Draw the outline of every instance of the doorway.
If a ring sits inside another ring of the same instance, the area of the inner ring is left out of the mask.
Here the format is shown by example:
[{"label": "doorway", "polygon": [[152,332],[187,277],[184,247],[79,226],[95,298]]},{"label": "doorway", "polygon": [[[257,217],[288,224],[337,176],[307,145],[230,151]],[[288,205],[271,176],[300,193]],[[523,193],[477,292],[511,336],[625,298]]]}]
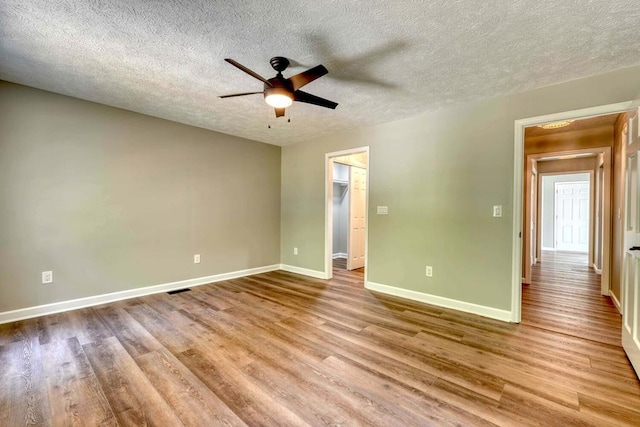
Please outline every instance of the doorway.
[{"label": "doorway", "polygon": [[[571,122],[608,115],[622,113],[632,108],[634,102],[630,101],[617,104],[613,104],[525,119],[515,120],[514,157],[514,194],[512,256],[512,321],[518,323],[522,321],[522,281],[525,265],[524,259],[528,259],[530,254],[523,258],[523,252],[530,250],[529,241],[523,239],[523,234],[529,232],[529,224],[523,220],[523,213],[528,211],[523,204],[523,195],[529,195],[528,188],[530,184],[524,174],[528,159],[525,155],[525,128],[534,127],[542,127],[542,125],[554,125],[561,122]],[[604,204],[606,210],[600,219],[604,224],[602,236],[602,267],[601,294],[609,295],[610,266],[611,234],[612,223],[610,191],[612,170],[612,151],[610,146],[605,150],[601,150],[597,155],[598,160],[604,165],[604,189],[603,194],[606,200]],[[593,148],[586,148],[583,144],[580,148],[566,149],[559,149],[555,155],[572,156],[593,152]],[[538,152],[536,157],[541,158],[542,154]],[[527,189],[522,185],[526,183]]]},{"label": "doorway", "polygon": [[326,154],[326,194],[325,239],[325,275],[327,279],[332,278],[334,269],[352,271],[357,270],[364,275],[366,281],[368,218],[369,146],[355,149],[336,152]]}]

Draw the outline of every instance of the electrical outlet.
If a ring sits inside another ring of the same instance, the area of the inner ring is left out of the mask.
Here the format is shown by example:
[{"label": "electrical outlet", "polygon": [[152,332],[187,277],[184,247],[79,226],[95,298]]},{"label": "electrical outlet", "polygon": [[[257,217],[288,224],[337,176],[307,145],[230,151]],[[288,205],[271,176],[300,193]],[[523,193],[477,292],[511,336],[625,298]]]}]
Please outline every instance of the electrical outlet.
[{"label": "electrical outlet", "polygon": [[426,266],[426,276],[428,277],[432,277],[433,275],[433,270],[432,266]]},{"label": "electrical outlet", "polygon": [[42,273],[42,284],[48,284],[53,283],[53,272],[51,271],[45,271],[43,272]]},{"label": "electrical outlet", "polygon": [[493,206],[493,217],[502,217],[502,206],[500,205],[497,205]]},{"label": "electrical outlet", "polygon": [[296,247],[293,248],[293,253],[294,255],[298,255],[298,248]]},{"label": "electrical outlet", "polygon": [[194,264],[196,264],[200,263],[201,260],[200,255],[201,254],[195,254],[194,257]]}]

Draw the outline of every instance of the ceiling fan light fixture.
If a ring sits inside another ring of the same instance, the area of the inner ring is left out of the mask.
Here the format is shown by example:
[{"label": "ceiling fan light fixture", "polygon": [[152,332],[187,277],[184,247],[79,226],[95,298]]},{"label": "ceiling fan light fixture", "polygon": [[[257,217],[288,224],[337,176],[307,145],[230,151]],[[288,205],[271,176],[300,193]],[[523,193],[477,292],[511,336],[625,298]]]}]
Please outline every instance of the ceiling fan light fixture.
[{"label": "ceiling fan light fixture", "polygon": [[293,101],[289,96],[280,94],[273,94],[265,97],[266,103],[272,107],[277,108],[285,108],[291,106]]},{"label": "ceiling fan light fixture", "polygon": [[565,121],[561,121],[549,123],[541,125],[537,126],[543,129],[555,129],[565,127],[569,125],[575,121],[573,120],[567,120]]},{"label": "ceiling fan light fixture", "polygon": [[291,106],[293,101],[292,97],[289,91],[284,88],[276,87],[265,89],[265,102],[272,107],[277,108],[285,108]]}]

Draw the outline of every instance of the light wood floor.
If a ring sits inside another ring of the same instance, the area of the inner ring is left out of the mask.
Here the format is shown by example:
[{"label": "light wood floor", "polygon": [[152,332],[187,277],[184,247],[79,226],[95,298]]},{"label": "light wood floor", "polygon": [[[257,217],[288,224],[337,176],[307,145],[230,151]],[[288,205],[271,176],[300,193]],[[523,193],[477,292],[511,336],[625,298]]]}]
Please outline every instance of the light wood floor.
[{"label": "light wood floor", "polygon": [[[377,425],[406,426],[425,425],[504,426],[640,425],[640,385],[614,336],[620,328],[606,302],[588,290],[573,297],[574,287],[590,287],[581,276],[585,271],[563,266],[560,259],[546,260],[565,277],[560,281],[545,276],[548,269],[536,273],[542,283],[529,286],[524,293],[525,323],[514,325],[372,293],[362,288],[363,272],[336,269],[331,283],[280,271],[198,287],[189,292],[172,295],[161,294],[0,326],[0,425],[162,425]],[[565,309],[562,314],[549,303]]]}]

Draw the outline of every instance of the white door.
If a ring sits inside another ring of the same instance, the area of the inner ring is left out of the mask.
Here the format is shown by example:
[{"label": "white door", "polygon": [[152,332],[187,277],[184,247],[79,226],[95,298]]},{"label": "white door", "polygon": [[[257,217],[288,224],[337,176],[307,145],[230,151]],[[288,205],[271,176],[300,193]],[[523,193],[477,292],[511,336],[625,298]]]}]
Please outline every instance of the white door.
[{"label": "white door", "polygon": [[366,231],[365,227],[366,221],[366,169],[350,166],[350,172],[349,189],[350,197],[349,220],[349,241],[348,246],[347,269],[350,270],[365,267],[365,239]]},{"label": "white door", "polygon": [[640,157],[640,142],[638,124],[638,111],[631,114],[627,125],[626,168],[625,188],[626,196],[625,234],[624,239],[625,249],[623,263],[622,288],[622,307],[623,311],[622,324],[622,342],[624,349],[636,372],[640,377],[640,250],[634,249],[640,246],[640,211],[639,207],[640,199],[639,171]]},{"label": "white door", "polygon": [[588,252],[589,246],[589,181],[581,182],[558,182],[555,184],[556,236],[556,251]]}]

